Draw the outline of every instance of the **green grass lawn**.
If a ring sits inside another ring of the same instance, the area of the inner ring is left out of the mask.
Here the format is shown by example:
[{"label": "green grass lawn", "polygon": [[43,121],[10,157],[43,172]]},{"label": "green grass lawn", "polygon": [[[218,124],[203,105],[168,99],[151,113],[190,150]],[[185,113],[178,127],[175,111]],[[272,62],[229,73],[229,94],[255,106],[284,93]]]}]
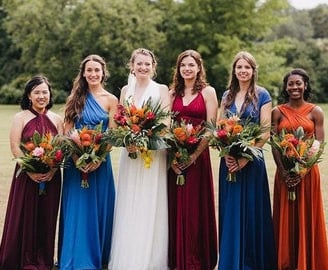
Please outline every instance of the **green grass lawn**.
[{"label": "green grass lawn", "polygon": [[[0,235],[2,235],[2,231],[7,202],[8,195],[15,163],[12,159],[12,155],[10,151],[9,140],[9,132],[14,114],[20,110],[19,105],[0,105],[0,178],[1,182],[0,189]],[[323,194],[326,222],[326,226],[328,230],[328,183],[327,185],[328,177],[328,150],[327,149],[322,159],[324,160],[320,163],[321,175],[321,185]],[[265,146],[265,156],[269,178],[270,190],[272,196],[273,186],[273,177],[275,169],[275,165],[268,145]],[[217,173],[219,160],[216,151],[212,150],[211,153],[214,178],[216,192],[218,192],[217,183]],[[111,152],[114,172],[117,174],[119,155],[119,149],[113,149],[112,154]],[[53,108],[53,110],[63,116],[63,105],[58,105]],[[326,115],[328,115],[328,104],[320,104]],[[325,127],[326,137],[326,141],[328,134],[328,123],[326,123]]]}]

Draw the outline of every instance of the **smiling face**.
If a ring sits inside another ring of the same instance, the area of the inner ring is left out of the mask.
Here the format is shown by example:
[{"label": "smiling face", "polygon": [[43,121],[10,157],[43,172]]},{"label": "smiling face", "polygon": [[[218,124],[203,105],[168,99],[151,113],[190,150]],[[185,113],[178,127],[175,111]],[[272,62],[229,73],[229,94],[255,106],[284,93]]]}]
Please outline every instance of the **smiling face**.
[{"label": "smiling face", "polygon": [[153,60],[151,56],[146,54],[138,53],[136,55],[132,64],[132,68],[134,75],[135,73],[136,78],[144,79],[151,78],[153,75]]},{"label": "smiling face", "polygon": [[200,70],[199,66],[197,64],[196,60],[191,56],[187,56],[183,58],[180,64],[179,68],[181,76],[184,80],[191,80],[196,79],[197,75]]},{"label": "smiling face", "polygon": [[49,87],[46,83],[42,83],[38,85],[30,92],[30,93],[28,96],[29,99],[32,103],[32,107],[35,111],[42,112],[43,112],[50,101],[50,92]]},{"label": "smiling face", "polygon": [[235,73],[235,75],[239,82],[247,82],[251,81],[254,73],[253,69],[250,63],[244,59],[242,58],[236,62],[234,71]]},{"label": "smiling face", "polygon": [[303,97],[306,86],[303,77],[297,74],[294,74],[289,76],[286,84],[286,90],[288,94],[290,99],[302,99]]},{"label": "smiling face", "polygon": [[86,61],[85,68],[83,74],[89,86],[96,86],[101,85],[103,79],[104,73],[102,66],[99,62],[91,60],[87,62]]}]

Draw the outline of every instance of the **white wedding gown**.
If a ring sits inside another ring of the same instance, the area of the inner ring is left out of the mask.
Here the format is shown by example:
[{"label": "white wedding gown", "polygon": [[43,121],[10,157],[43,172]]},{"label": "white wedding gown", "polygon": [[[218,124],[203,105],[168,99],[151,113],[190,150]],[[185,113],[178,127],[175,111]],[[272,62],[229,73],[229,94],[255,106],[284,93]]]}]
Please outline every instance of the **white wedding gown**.
[{"label": "white wedding gown", "polygon": [[[143,160],[139,154],[137,159],[132,159],[128,157],[128,152],[123,147],[121,154],[117,188],[117,199],[116,203],[111,253],[108,269],[113,270],[164,270],[168,269],[168,229],[167,182],[166,151],[164,150],[152,151],[153,160],[150,167],[145,169]],[[155,81],[151,81],[144,94],[140,104],[135,104],[140,107],[143,101],[147,100],[151,96],[155,101],[160,98],[160,89]],[[126,97],[133,95],[133,91],[128,90]]]}]

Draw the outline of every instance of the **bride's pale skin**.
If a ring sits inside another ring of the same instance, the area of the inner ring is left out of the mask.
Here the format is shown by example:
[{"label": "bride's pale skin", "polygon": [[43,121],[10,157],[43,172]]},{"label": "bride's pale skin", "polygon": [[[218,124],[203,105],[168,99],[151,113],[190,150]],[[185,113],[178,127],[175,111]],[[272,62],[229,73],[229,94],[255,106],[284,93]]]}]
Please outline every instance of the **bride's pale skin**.
[{"label": "bride's pale skin", "polygon": [[[141,100],[146,89],[151,80],[155,70],[155,68],[152,62],[152,57],[149,55],[141,53],[138,53],[134,59],[134,63],[130,63],[130,72],[134,75],[136,80],[136,84],[134,94],[132,98],[136,104],[139,104],[140,99]],[[169,108],[169,91],[167,86],[159,83],[161,98],[161,108]],[[128,89],[127,85],[122,88],[120,99],[120,103],[123,104],[126,93]],[[125,147],[131,153],[132,153],[137,151],[136,147],[132,145]],[[169,125],[170,120],[168,118],[164,123],[167,125]]]}]

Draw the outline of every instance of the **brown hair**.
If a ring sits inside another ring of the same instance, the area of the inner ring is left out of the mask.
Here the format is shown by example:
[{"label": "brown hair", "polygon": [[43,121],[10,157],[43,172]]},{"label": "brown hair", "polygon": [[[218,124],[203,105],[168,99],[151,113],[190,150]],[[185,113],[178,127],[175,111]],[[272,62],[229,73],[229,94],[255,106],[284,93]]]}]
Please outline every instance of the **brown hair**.
[{"label": "brown hair", "polygon": [[88,84],[83,74],[85,70],[86,63],[90,61],[94,61],[100,63],[102,67],[103,75],[101,82],[104,87],[105,82],[109,75],[106,67],[106,63],[104,59],[98,55],[89,55],[80,63],[79,72],[74,81],[72,89],[70,94],[67,99],[65,107],[65,119],[64,117],[65,122],[73,122],[80,117],[82,111],[84,107],[87,94],[88,90]]},{"label": "brown hair", "polygon": [[240,89],[239,82],[236,76],[235,71],[236,65],[239,60],[242,59],[246,60],[249,63],[253,70],[253,74],[250,85],[245,97],[245,101],[243,105],[243,107],[241,111],[243,111],[248,104],[253,103],[253,104],[256,109],[256,105],[258,98],[257,99],[256,89],[256,84],[258,73],[256,61],[253,55],[252,55],[248,52],[244,51],[240,51],[242,52],[237,53],[233,60],[230,77],[228,85],[228,93],[226,97],[225,98],[224,105],[224,109],[226,109],[231,106],[232,102],[233,103],[237,93]]},{"label": "brown hair", "polygon": [[183,59],[188,56],[192,57],[196,62],[199,68],[199,72],[197,74],[195,84],[194,84],[192,92],[193,94],[200,91],[208,85],[206,79],[206,74],[205,70],[201,56],[197,51],[193,50],[186,50],[179,54],[179,55],[177,59],[175,68],[174,70],[173,81],[170,87],[170,88],[174,90],[175,95],[179,95],[183,96],[184,94],[184,89],[185,87],[184,80],[180,73],[180,66]]}]

